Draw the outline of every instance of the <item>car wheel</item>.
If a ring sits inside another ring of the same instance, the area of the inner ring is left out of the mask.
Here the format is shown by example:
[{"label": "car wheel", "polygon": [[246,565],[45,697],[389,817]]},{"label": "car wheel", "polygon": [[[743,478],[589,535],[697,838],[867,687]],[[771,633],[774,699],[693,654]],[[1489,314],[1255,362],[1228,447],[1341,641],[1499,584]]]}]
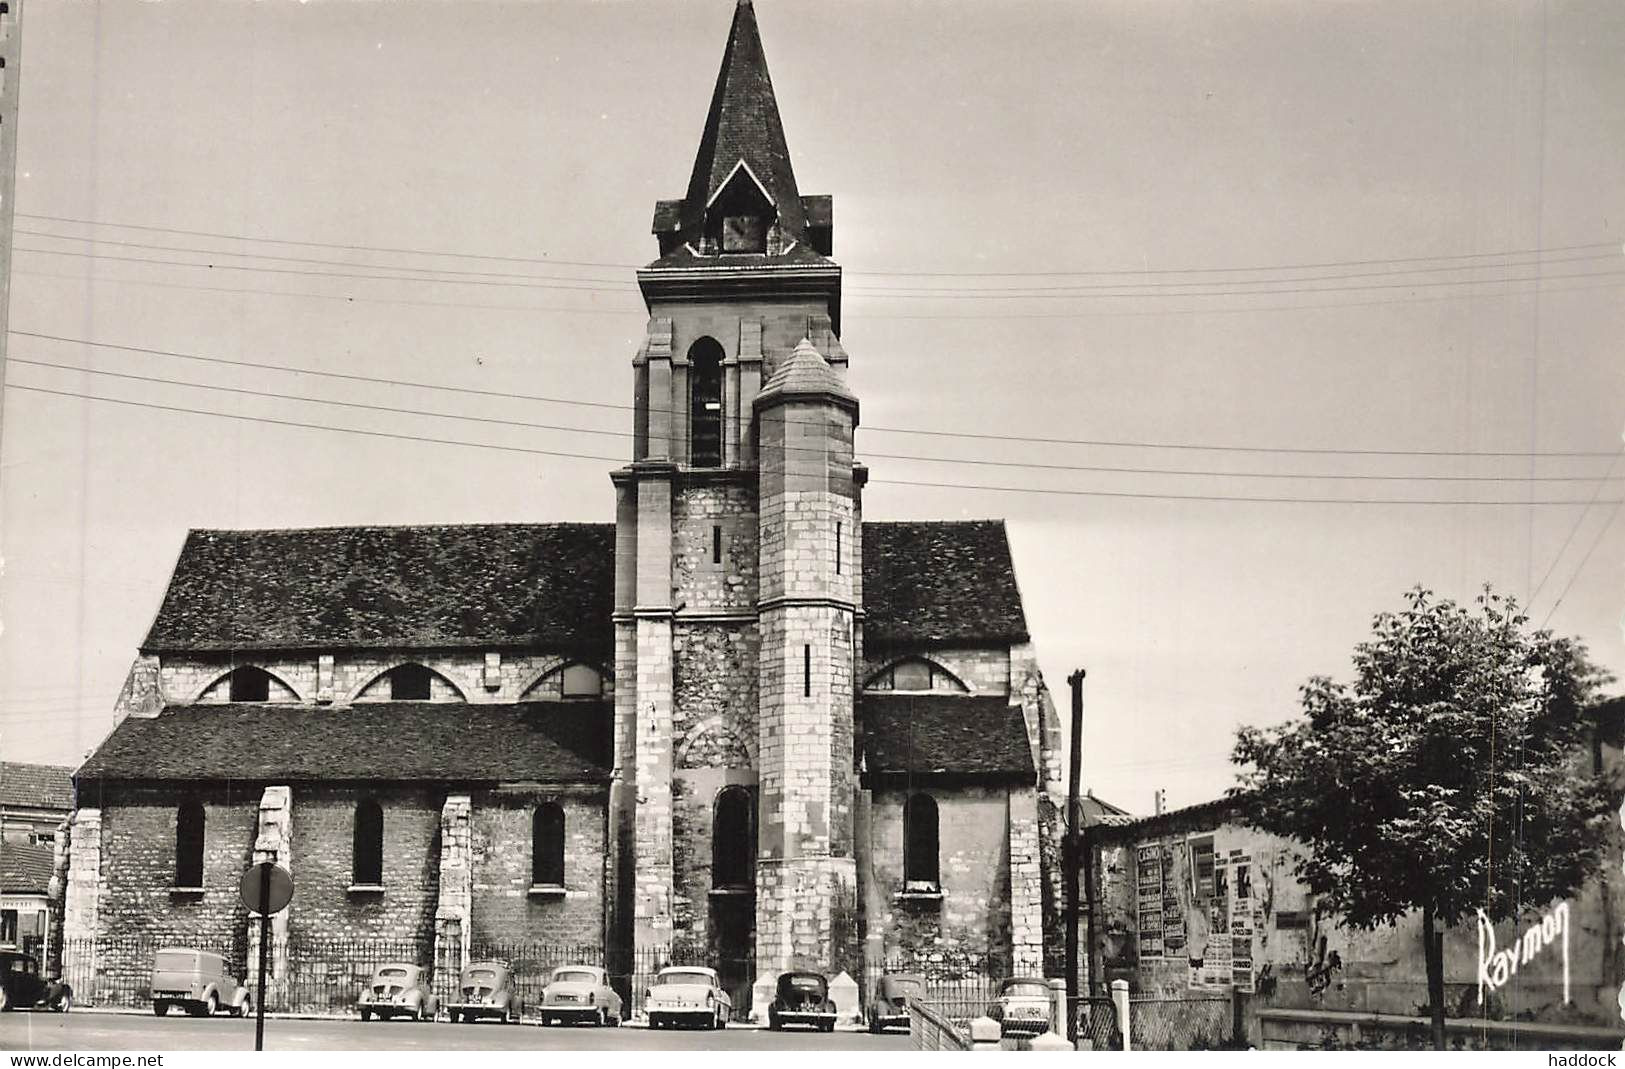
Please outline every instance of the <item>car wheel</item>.
[{"label": "car wheel", "polygon": [[56,1012],[67,1013],[71,1011],[73,999],[70,991],[62,995],[58,1001],[55,1007]]},{"label": "car wheel", "polygon": [[777,1013],[774,1009],[770,1007],[769,1014],[769,1031],[777,1031],[781,1030],[782,1026]]},{"label": "car wheel", "polygon": [[835,1021],[828,1021],[821,1024],[821,1031],[828,1033],[833,1033]]},{"label": "car wheel", "polygon": [[240,1018],[245,1018],[252,1014],[252,996],[245,996],[242,1003],[232,1010],[233,1015]]},{"label": "car wheel", "polygon": [[359,1010],[360,1019],[364,1022],[370,1021],[372,1014],[371,1010],[363,1008]]},{"label": "car wheel", "polygon": [[161,1017],[167,1015],[169,1008],[169,1003],[161,1001],[155,1001],[153,1007],[154,1015]]},{"label": "car wheel", "polygon": [[11,1009],[11,997],[9,991],[2,985],[0,985],[0,1012],[4,1012]]},{"label": "car wheel", "polygon": [[217,996],[211,993],[205,1003],[204,1015],[212,1017],[218,1012],[218,1001]]}]

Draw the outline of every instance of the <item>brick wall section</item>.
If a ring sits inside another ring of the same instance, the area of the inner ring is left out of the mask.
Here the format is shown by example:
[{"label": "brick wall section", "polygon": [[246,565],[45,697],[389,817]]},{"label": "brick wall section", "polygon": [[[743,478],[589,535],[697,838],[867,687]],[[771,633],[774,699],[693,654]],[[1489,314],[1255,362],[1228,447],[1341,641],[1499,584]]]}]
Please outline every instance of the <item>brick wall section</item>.
[{"label": "brick wall section", "polygon": [[[607,797],[601,790],[588,793],[508,789],[475,792],[470,820],[472,879],[472,942],[542,942],[603,946]],[[559,802],[565,815],[565,895],[532,895],[532,815],[537,804]]]},{"label": "brick wall section", "polygon": [[896,895],[903,890],[904,856],[903,808],[908,792],[897,789],[874,790],[871,808],[874,868],[881,915],[868,918],[870,929],[883,934],[885,955],[890,959],[913,952],[994,956],[1008,961],[1012,944],[1010,885],[1010,792],[1004,787],[930,787],[916,789],[931,795],[938,805],[942,901],[899,901]]},{"label": "brick wall section", "polygon": [[[292,908],[290,934],[320,939],[432,940],[439,881],[442,792],[434,787],[411,788],[401,787],[369,791],[355,788],[319,786],[302,788],[298,797],[299,817],[295,835],[297,899]],[[380,801],[384,817],[383,893],[352,893],[353,825],[356,804],[368,795]]]},{"label": "brick wall section", "polygon": [[100,931],[100,906],[103,879],[102,858],[101,808],[81,808],[72,816],[68,850],[68,870],[63,902],[62,937],[64,941],[63,958],[63,973],[83,981],[94,975],[97,964],[93,941]]}]

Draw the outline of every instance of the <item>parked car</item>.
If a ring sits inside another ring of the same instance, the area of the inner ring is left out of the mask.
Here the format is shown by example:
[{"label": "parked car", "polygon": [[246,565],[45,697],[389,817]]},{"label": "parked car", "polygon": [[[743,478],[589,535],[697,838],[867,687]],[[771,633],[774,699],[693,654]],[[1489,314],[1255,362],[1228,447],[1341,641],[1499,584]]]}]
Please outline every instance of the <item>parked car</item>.
[{"label": "parked car", "polygon": [[519,1023],[523,1015],[523,1003],[519,996],[509,966],[499,961],[476,961],[465,966],[460,974],[459,1000],[447,1005],[451,1021],[469,1023],[488,1017],[509,1023]]},{"label": "parked car", "polygon": [[1041,978],[1012,977],[1001,981],[995,1001],[987,1008],[987,1016],[1001,1023],[1001,1034],[1022,1033],[1037,1035],[1049,1031],[1052,1010],[1051,993],[1047,981]]},{"label": "parked car", "polygon": [[923,977],[917,974],[903,973],[886,973],[879,978],[868,1007],[867,1017],[870,1031],[878,1034],[889,1028],[900,1027],[906,1029],[911,1026],[906,1003],[909,998],[920,999],[924,997],[925,987]]},{"label": "parked car", "polygon": [[428,972],[415,965],[407,963],[388,963],[378,967],[358,998],[357,1004],[361,1020],[366,1021],[375,1015],[382,1021],[398,1016],[432,1021],[437,1016],[438,1002],[432,990]]},{"label": "parked car", "polygon": [[252,1012],[252,994],[242,983],[228,973],[224,958],[220,954],[191,948],[162,948],[155,953],[151,991],[154,1011],[157,1016],[165,1016],[172,1006],[180,1006],[193,1016],[211,1016],[223,1009],[235,1016],[245,1016]]},{"label": "parked car", "polygon": [[14,950],[0,950],[0,1012],[26,1008],[43,1008],[58,1012],[68,1012],[72,1005],[72,987],[58,979],[49,979],[42,974],[38,961],[32,954]]},{"label": "parked car", "polygon": [[829,997],[828,979],[823,974],[807,971],[792,971],[781,974],[777,979],[776,994],[768,1013],[770,1030],[781,1030],[786,1024],[805,1024],[825,1032],[833,1032],[837,1011],[834,1003]]},{"label": "parked car", "polygon": [[680,1025],[693,1025],[706,1029],[724,1028],[732,1013],[732,997],[721,987],[717,972],[711,968],[692,966],[676,966],[661,969],[645,995],[644,1008],[651,1028],[674,1027]]},{"label": "parked car", "polygon": [[622,1015],[622,999],[609,985],[606,970],[595,966],[571,965],[555,969],[543,992],[542,1025],[546,1026],[556,1021],[563,1023],[591,1022],[601,1026],[620,1024]]}]

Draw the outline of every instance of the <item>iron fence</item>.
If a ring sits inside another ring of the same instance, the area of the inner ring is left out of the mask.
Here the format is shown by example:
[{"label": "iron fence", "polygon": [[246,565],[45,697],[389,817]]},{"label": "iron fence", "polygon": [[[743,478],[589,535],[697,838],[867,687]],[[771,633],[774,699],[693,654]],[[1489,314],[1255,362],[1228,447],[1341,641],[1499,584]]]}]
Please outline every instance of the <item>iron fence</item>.
[{"label": "iron fence", "polygon": [[1235,1040],[1233,1024],[1234,1018],[1232,999],[1227,997],[1186,999],[1182,998],[1137,997],[1131,999],[1129,1005],[1130,1030],[1132,1047],[1136,1050],[1183,1051],[1224,1048]]},{"label": "iron fence", "polygon": [[677,944],[666,948],[638,948],[630,957],[630,969],[624,975],[627,987],[622,993],[633,1014],[642,1015],[646,994],[661,969],[672,966],[697,966],[715,969],[721,988],[729,994],[732,1007],[732,1020],[745,1021],[751,1018],[753,985],[756,978],[753,952],[723,954],[706,947]]},{"label": "iron fence", "polygon": [[[342,940],[290,938],[274,942],[269,951],[284,963],[280,976],[273,970],[263,997],[267,1011],[324,1016],[347,1016],[355,1013],[358,997],[379,968],[386,965],[414,965],[424,969],[442,1003],[441,985],[434,981],[448,979],[433,976],[433,940]],[[257,962],[251,962],[249,968],[257,971]],[[256,976],[250,975],[247,980],[252,986]]]},{"label": "iron fence", "polygon": [[1110,998],[1083,996],[1069,999],[1068,1004],[1073,1028],[1068,1038],[1072,1040],[1078,1049],[1088,1049],[1098,1051],[1122,1051],[1122,1035],[1116,1007]]},{"label": "iron fence", "polygon": [[217,953],[225,959],[226,971],[237,978],[244,977],[245,940],[241,938],[214,939],[194,937],[147,938],[103,938],[66,940],[63,945],[63,979],[72,989],[75,1002],[84,1005],[119,1007],[150,1006],[154,957],[160,949],[183,947]]},{"label": "iron fence", "polygon": [[1011,971],[1007,958],[994,954],[957,953],[946,951],[923,951],[915,955],[891,957],[881,963],[873,963],[865,968],[860,994],[860,1002],[866,1007],[881,977],[890,974],[911,974],[921,977],[925,988],[916,1001],[950,1024],[969,1042],[969,1021],[986,1014],[997,997],[999,986]]}]

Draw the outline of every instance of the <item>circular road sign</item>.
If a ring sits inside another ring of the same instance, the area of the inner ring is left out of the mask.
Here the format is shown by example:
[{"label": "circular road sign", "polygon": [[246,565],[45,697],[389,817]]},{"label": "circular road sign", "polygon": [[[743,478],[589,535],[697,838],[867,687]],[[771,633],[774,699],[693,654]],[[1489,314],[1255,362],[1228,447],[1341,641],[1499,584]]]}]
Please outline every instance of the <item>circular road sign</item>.
[{"label": "circular road sign", "polygon": [[293,896],[293,880],[287,870],[271,862],[261,862],[250,867],[245,871],[240,884],[241,899],[249,911],[261,914],[275,914],[287,906]]}]

